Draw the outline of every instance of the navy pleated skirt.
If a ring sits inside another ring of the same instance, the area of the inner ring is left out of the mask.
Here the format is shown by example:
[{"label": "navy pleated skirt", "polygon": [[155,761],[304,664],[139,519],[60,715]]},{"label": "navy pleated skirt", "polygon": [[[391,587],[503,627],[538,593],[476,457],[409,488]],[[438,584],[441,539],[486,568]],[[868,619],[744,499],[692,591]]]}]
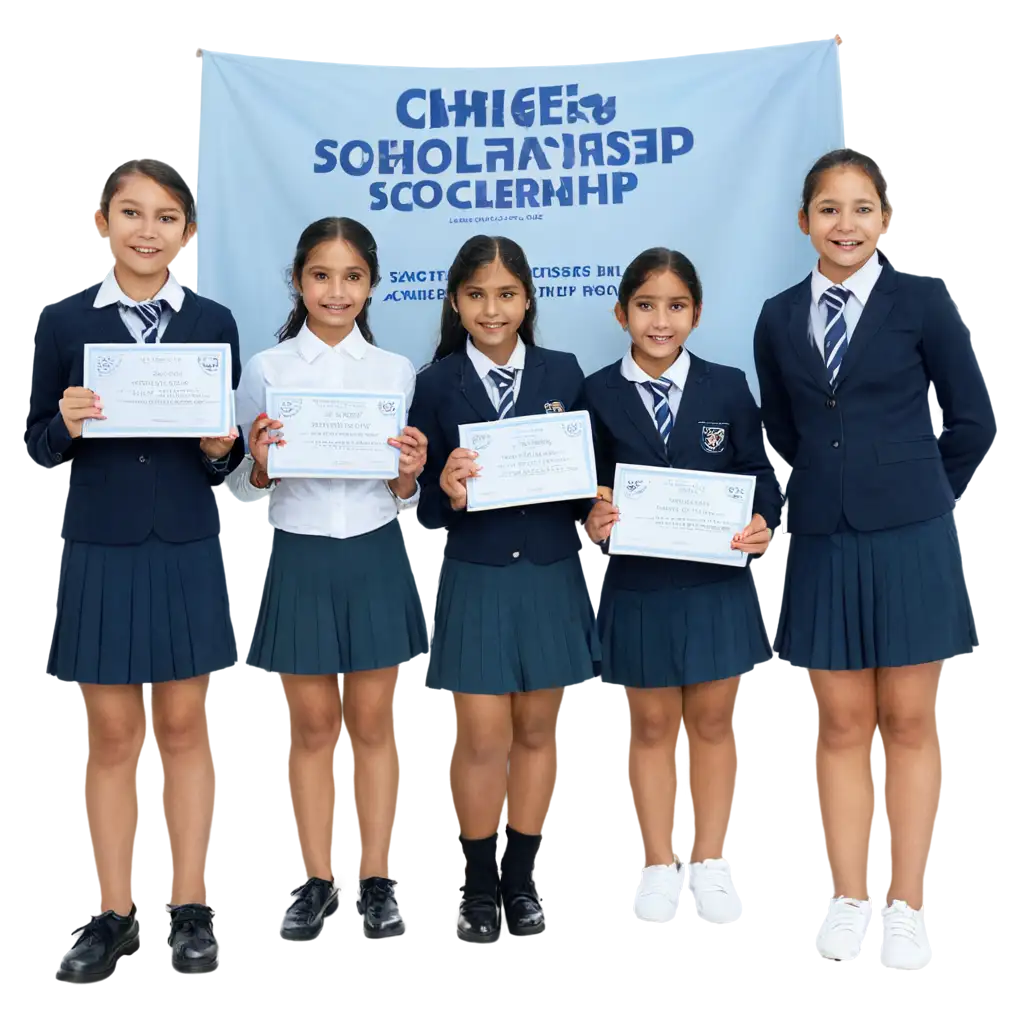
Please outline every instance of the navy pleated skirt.
[{"label": "navy pleated skirt", "polygon": [[111,545],[65,540],[61,569],[56,618],[47,671],[58,678],[82,683],[131,684],[188,679],[233,665],[237,657],[220,545],[217,537],[182,543],[170,543],[152,535],[138,545]]},{"label": "navy pleated skirt", "polygon": [[333,674],[389,668],[428,651],[425,620],[398,522],[396,518],[376,531],[345,539],[297,534],[276,529],[258,620],[247,660],[248,664],[273,672],[306,675]]},{"label": "navy pleated skirt", "polygon": [[790,543],[785,586],[775,648],[782,658],[804,668],[839,671],[922,664],[969,652],[978,642],[965,581],[953,512],[934,519],[882,531],[858,532],[848,528],[831,535],[793,535]]},{"label": "navy pleated skirt", "polygon": [[770,660],[772,653],[761,615],[753,578],[749,570],[736,570],[734,578],[690,587],[643,591],[617,589],[605,580],[598,617],[602,658],[602,679],[607,682],[641,688],[677,687],[728,678],[748,672],[755,664]]},{"label": "navy pleated skirt", "polygon": [[577,553],[568,558],[548,565],[535,565],[524,558],[507,566],[483,565],[444,558],[436,602],[434,631],[427,677],[428,687],[477,694],[498,694],[525,692],[561,687],[593,678],[599,671],[600,652],[595,621]]}]

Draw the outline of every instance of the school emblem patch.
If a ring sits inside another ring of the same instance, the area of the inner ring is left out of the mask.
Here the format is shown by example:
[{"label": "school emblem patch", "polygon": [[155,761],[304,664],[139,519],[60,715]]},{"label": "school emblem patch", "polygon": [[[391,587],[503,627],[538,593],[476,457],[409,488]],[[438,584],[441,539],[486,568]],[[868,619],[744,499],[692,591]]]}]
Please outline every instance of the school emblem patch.
[{"label": "school emblem patch", "polygon": [[714,454],[725,450],[729,423],[701,423],[701,445],[706,452]]},{"label": "school emblem patch", "polygon": [[555,400],[556,401],[545,402],[544,407],[545,413],[565,413],[564,405],[559,401]]}]

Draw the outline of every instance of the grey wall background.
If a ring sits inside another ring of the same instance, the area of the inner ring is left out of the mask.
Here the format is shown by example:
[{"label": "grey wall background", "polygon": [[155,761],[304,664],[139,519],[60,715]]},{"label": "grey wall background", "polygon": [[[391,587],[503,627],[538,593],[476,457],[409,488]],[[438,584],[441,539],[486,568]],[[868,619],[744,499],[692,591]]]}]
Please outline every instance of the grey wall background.
[{"label": "grey wall background", "polygon": [[[101,255],[85,226],[93,187],[107,162],[130,151],[188,152],[191,115],[196,108],[198,66],[191,45],[195,39],[460,38],[619,39],[807,38],[821,32],[1024,33],[1024,10],[798,8],[776,9],[556,9],[481,10],[462,3],[459,9],[352,9],[54,8],[50,4],[0,10],[0,458],[4,521],[0,551],[5,608],[0,620],[3,671],[10,683],[37,686],[47,640],[48,616],[59,578],[61,485],[56,475],[28,462],[20,437],[33,312],[47,295],[87,282],[101,264]],[[1020,540],[1009,550],[1021,515],[1003,487],[984,499],[992,509],[972,508],[966,524],[970,544],[988,542],[991,548],[971,555],[974,590],[983,593],[980,615],[987,640],[978,657],[990,660],[1024,659],[1024,643],[1010,618],[1023,567]],[[257,601],[263,554],[259,517],[254,509],[228,509],[226,544],[239,599],[240,637],[249,629]],[[939,267],[947,279],[957,276],[983,315],[994,295],[999,302],[1000,332],[1016,334],[1021,278],[1019,263],[994,269]],[[1020,355],[1008,347],[996,360],[1007,401],[1020,401]],[[425,581],[431,570],[431,554],[422,553]]]}]

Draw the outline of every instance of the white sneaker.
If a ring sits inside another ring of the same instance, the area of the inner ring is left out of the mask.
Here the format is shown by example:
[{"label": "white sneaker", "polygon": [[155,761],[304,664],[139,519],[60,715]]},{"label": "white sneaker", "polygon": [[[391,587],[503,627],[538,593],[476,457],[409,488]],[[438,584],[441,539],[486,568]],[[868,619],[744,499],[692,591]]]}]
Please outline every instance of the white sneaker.
[{"label": "white sneaker", "polygon": [[859,900],[842,896],[831,899],[826,918],[818,934],[816,942],[817,948],[822,957],[839,961],[853,959],[859,954],[862,942],[869,923],[872,909],[870,900]]},{"label": "white sneaker", "polygon": [[882,964],[888,967],[909,970],[921,969],[931,960],[931,952],[924,924],[923,910],[914,910],[903,900],[896,900],[882,910],[883,925]]},{"label": "white sneaker", "polygon": [[740,917],[742,909],[741,902],[734,888],[728,863],[724,858],[706,860],[702,862],[691,862],[689,866],[689,887],[694,896],[698,915],[705,920],[715,923],[731,923]]},{"label": "white sneaker", "polygon": [[672,865],[653,865],[644,868],[634,901],[634,910],[638,918],[649,921],[666,922],[672,919],[675,915],[684,877],[684,865],[675,857]]}]

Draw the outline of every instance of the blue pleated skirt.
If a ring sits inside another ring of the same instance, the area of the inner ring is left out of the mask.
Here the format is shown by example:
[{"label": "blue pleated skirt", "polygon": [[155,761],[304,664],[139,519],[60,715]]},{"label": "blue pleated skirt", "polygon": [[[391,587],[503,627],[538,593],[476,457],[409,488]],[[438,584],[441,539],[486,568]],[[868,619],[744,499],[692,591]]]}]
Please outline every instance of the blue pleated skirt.
[{"label": "blue pleated skirt", "polygon": [[188,679],[233,665],[237,657],[220,545],[217,537],[182,543],[170,543],[153,535],[135,545],[108,545],[65,540],[61,568],[56,618],[47,671],[61,679],[82,683],[131,684]]},{"label": "blue pleated skirt", "polygon": [[359,536],[343,539],[297,534],[276,529],[258,620],[246,663],[272,672],[305,675],[334,674],[388,668],[406,661],[428,650],[425,620],[398,522],[396,518],[381,528]]},{"label": "blue pleated skirt", "polygon": [[731,579],[689,587],[646,591],[621,590],[609,585],[606,575],[598,616],[602,657],[602,679],[607,682],[641,688],[656,688],[686,686],[741,675],[772,656],[750,570],[737,570]]},{"label": "blue pleated skirt", "polygon": [[443,563],[436,602],[434,631],[427,677],[428,687],[466,693],[497,695],[562,687],[592,678],[599,672],[600,651],[594,616],[577,553],[568,558],[548,565],[536,565],[524,559],[507,566],[482,565],[446,558]]},{"label": "blue pleated skirt", "polygon": [[965,582],[953,512],[930,520],[881,531],[858,532],[848,528],[828,536],[792,535],[775,649],[782,658],[804,668],[838,671],[923,664],[970,652],[978,641]]}]

